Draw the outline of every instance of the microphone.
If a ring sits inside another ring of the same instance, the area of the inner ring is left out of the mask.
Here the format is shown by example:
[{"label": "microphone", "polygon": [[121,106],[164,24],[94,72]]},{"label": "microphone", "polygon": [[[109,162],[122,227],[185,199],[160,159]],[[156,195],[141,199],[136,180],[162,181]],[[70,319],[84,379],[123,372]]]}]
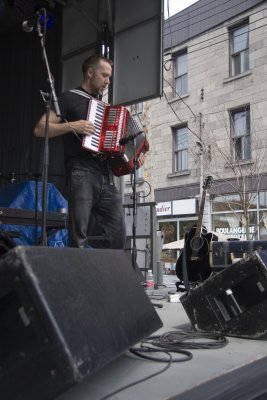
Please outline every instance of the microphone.
[{"label": "microphone", "polygon": [[36,12],[28,21],[24,21],[22,24],[22,27],[24,31],[28,33],[32,32],[35,25],[39,18],[39,12]]},{"label": "microphone", "polygon": [[15,173],[13,172],[9,175],[11,175],[10,183],[13,184],[16,182]]},{"label": "microphone", "polygon": [[134,134],[130,135],[129,135],[119,140],[119,144],[122,145],[124,145],[130,142],[131,141],[132,141],[138,136],[144,132],[142,131],[140,131]]}]

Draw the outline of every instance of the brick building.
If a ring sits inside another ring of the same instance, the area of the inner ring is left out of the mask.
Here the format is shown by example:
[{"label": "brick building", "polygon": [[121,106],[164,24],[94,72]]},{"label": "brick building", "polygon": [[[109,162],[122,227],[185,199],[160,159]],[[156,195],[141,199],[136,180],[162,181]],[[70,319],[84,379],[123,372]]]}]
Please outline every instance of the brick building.
[{"label": "brick building", "polygon": [[[267,163],[266,150],[267,116],[266,112],[267,98],[267,1],[249,1],[200,0],[183,11],[166,20],[164,24],[164,45],[163,96],[133,107],[132,112],[138,114],[146,128],[151,147],[142,170],[138,172],[138,184],[137,191],[142,193],[141,201],[156,203],[158,227],[165,232],[165,243],[182,238],[184,234],[197,220],[199,206],[207,176],[213,176],[213,185],[203,192],[206,196],[203,221],[207,229],[242,238],[257,239],[267,239]],[[130,178],[125,178],[125,196],[127,200],[131,189]]]}]

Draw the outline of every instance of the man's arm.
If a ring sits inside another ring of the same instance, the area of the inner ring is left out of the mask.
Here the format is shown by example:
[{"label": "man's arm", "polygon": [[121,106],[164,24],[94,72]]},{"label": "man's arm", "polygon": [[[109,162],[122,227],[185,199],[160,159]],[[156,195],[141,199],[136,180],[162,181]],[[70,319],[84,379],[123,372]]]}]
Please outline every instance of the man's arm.
[{"label": "man's arm", "polygon": [[[81,120],[70,122],[64,122],[56,115],[54,111],[50,111],[49,118],[49,130],[48,135],[50,138],[58,136],[63,135],[70,132],[74,132],[78,134],[91,135],[95,132],[95,128],[92,122],[85,120]],[[37,137],[45,137],[46,114],[44,114],[37,123],[34,130],[34,135]]]}]

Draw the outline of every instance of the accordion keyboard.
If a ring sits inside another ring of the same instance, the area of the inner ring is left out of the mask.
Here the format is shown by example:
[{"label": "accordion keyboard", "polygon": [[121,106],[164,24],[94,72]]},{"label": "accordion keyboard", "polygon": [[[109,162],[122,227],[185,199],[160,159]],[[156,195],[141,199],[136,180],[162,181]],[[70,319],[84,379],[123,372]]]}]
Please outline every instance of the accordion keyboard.
[{"label": "accordion keyboard", "polygon": [[90,109],[90,113],[88,113],[88,120],[92,122],[94,125],[96,129],[95,133],[93,135],[85,137],[84,142],[87,148],[93,151],[99,151],[99,147],[101,132],[102,127],[103,117],[105,110],[105,104],[96,100],[92,99],[91,102]]}]

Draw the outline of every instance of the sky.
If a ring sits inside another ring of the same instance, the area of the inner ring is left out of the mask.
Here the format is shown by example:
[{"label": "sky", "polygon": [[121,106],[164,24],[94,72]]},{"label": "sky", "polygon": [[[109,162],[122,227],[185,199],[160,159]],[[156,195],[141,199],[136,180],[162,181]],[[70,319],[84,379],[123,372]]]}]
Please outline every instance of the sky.
[{"label": "sky", "polygon": [[[164,17],[165,19],[179,12],[193,4],[197,2],[199,0],[164,0]],[[169,16],[168,13],[167,8],[167,4],[169,1]]]}]

